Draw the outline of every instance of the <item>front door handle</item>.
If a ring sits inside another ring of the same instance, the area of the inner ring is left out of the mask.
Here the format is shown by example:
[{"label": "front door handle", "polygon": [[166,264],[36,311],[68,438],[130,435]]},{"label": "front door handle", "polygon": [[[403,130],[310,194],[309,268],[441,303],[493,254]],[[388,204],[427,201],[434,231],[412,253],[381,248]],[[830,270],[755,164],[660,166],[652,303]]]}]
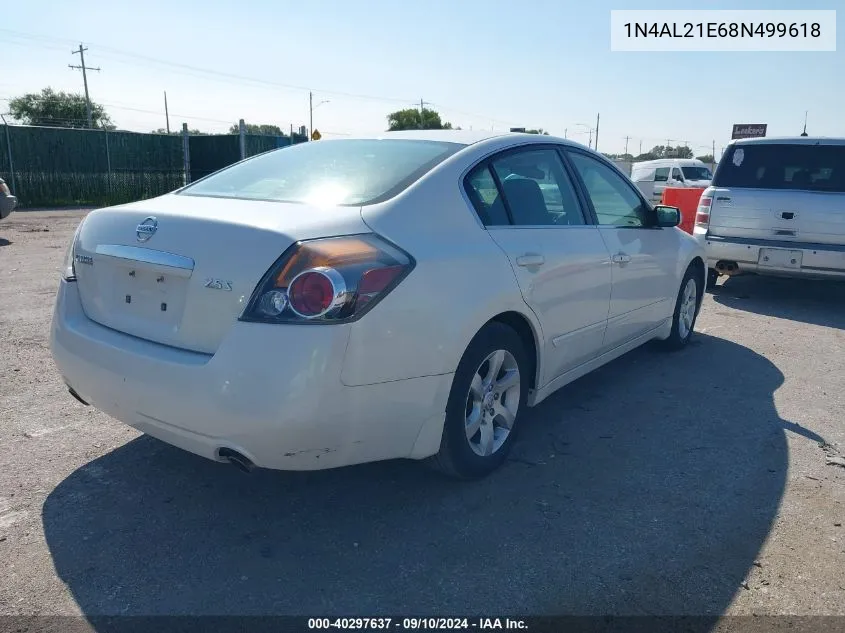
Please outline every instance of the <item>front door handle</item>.
[{"label": "front door handle", "polygon": [[518,266],[524,267],[539,266],[545,263],[545,259],[541,254],[527,253],[516,258],[516,262]]},{"label": "front door handle", "polygon": [[612,256],[612,260],[614,263],[623,264],[631,262],[631,256],[624,253],[618,253]]}]

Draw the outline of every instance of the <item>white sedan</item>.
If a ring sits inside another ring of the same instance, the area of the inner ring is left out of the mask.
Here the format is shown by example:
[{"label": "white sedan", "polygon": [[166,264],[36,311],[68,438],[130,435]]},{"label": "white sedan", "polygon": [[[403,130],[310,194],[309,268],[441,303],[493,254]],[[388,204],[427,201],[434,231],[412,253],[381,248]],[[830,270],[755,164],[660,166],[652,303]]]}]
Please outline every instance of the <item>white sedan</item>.
[{"label": "white sedan", "polygon": [[455,477],[478,477],[503,463],[526,411],[569,382],[655,338],[671,349],[684,347],[691,336],[705,285],[704,253],[695,239],[678,229],[678,209],[651,205],[609,160],[577,144],[548,136],[451,132],[392,132],[377,137],[311,142],[255,156],[163,197],[91,212],[78,228],[69,249],[56,302],[50,341],[55,362],[74,397],[145,433],[202,456],[240,466],[295,470],[319,469],[393,458],[426,459]]}]

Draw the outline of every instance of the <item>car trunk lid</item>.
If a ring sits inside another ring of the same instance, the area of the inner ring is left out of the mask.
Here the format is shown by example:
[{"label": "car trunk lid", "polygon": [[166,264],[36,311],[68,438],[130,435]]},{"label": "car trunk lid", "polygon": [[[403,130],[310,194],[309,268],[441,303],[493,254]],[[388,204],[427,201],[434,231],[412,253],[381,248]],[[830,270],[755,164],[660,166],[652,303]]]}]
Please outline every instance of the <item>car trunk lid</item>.
[{"label": "car trunk lid", "polygon": [[768,190],[713,188],[708,234],[715,236],[825,244],[845,244],[845,194],[792,191],[788,192]]},{"label": "car trunk lid", "polygon": [[107,327],[154,342],[212,355],[247,303],[257,283],[284,251],[298,240],[368,232],[357,207],[322,208],[310,205],[178,195],[169,195],[147,201],[92,211],[84,221],[75,252],[75,269],[83,309],[89,318]]}]

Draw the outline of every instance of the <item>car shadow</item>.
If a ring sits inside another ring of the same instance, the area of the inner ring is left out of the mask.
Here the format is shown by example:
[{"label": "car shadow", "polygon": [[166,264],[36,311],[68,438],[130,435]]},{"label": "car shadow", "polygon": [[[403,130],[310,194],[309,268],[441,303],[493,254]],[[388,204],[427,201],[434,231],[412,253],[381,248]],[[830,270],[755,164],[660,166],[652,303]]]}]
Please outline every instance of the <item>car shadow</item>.
[{"label": "car shadow", "polygon": [[8,246],[12,244],[13,242],[5,238],[0,237],[0,247]]},{"label": "car shadow", "polygon": [[726,279],[722,284],[712,289],[712,296],[716,303],[739,310],[827,327],[845,328],[845,282],[841,281],[781,278],[750,275],[743,275]]},{"label": "car shadow", "polygon": [[[138,438],[72,472],[48,497],[42,510],[45,535],[58,574],[95,627],[97,615],[224,615],[524,614],[715,615],[723,613],[742,584],[776,518],[787,475],[786,422],[779,417],[772,398],[784,377],[774,365],[748,348],[700,334],[684,352],[669,355],[646,349],[637,350],[567,387],[528,413],[512,456],[502,469],[480,482],[452,482],[411,461],[394,461],[329,471],[291,473],[258,471],[248,476],[229,466],[201,459],[147,437]],[[787,426],[811,441],[821,441],[809,429]],[[743,380],[726,379],[725,366]]]}]

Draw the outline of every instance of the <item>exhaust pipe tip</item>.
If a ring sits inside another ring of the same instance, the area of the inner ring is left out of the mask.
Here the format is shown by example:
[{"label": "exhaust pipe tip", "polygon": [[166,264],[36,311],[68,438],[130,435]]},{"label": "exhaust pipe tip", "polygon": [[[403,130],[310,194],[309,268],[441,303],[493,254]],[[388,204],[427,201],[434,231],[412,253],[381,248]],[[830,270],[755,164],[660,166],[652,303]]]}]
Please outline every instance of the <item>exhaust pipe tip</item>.
[{"label": "exhaust pipe tip", "polygon": [[738,263],[731,261],[719,261],[716,265],[716,270],[721,274],[730,276],[736,274],[738,274],[739,270]]},{"label": "exhaust pipe tip", "polygon": [[218,456],[222,459],[235,466],[243,472],[250,473],[255,469],[255,465],[246,457],[240,453],[232,449],[225,447],[221,447],[218,451]]}]

